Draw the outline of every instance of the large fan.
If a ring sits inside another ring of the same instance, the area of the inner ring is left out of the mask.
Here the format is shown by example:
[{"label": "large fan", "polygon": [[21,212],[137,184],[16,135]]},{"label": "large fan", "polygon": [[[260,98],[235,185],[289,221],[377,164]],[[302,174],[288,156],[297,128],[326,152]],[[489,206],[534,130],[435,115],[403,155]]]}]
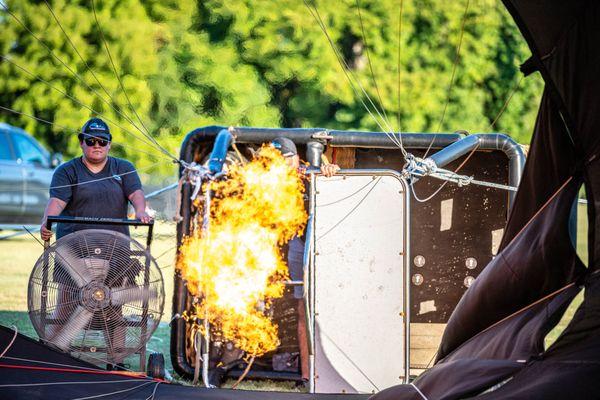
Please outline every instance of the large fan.
[{"label": "large fan", "polygon": [[30,277],[28,289],[28,307],[30,319],[39,337],[44,341],[76,356],[97,363],[121,364],[126,356],[145,350],[145,345],[159,324],[163,312],[164,300],[164,290],[162,274],[155,261],[147,250],[136,241],[123,234],[109,230],[89,229],[75,232],[58,240],[46,249],[35,265]]}]

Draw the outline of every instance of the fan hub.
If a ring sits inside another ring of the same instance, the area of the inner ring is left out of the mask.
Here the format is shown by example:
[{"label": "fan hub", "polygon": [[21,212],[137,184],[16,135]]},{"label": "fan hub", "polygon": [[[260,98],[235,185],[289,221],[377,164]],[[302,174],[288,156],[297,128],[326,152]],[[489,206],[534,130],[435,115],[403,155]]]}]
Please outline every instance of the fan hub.
[{"label": "fan hub", "polygon": [[91,311],[104,308],[108,306],[110,302],[110,290],[107,286],[102,283],[96,282],[91,282],[81,290],[81,304]]},{"label": "fan hub", "polygon": [[100,289],[96,289],[92,294],[93,299],[99,302],[103,301],[104,300],[106,296],[104,291]]}]

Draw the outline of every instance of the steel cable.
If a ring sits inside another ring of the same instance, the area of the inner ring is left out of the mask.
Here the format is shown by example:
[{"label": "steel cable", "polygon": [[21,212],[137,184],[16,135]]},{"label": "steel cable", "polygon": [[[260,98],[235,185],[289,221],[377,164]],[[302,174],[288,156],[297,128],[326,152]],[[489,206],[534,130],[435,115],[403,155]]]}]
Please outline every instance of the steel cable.
[{"label": "steel cable", "polygon": [[[305,5],[325,35],[331,47],[342,70],[357,98],[371,117],[379,127],[394,144],[400,148],[404,155],[405,151],[401,144],[393,134],[388,132],[393,130],[387,121],[383,117],[358,79],[353,73],[348,65],[340,54],[329,34],[325,25],[315,5],[313,3],[314,12],[306,0],[303,0]],[[379,116],[387,126],[387,129],[383,127],[379,120],[367,105],[363,99],[363,95],[364,95]],[[360,88],[363,94],[362,96],[359,92],[355,85],[354,81],[356,81],[356,85]]]},{"label": "steel cable", "polygon": [[[93,88],[78,74],[62,60],[62,59],[55,55],[53,51],[18,18],[15,14],[11,12],[5,4],[0,3],[5,11],[18,23],[39,43],[45,48],[49,55],[61,64],[79,81],[87,88],[91,91],[104,103],[111,108],[118,114],[126,118],[127,118],[109,102],[103,97]],[[147,136],[143,131],[139,131],[145,136]],[[160,148],[160,146],[156,146],[154,147]]]},{"label": "steel cable", "polygon": [[167,155],[174,159],[178,159],[175,156],[171,155],[169,151],[159,144],[157,140],[150,135],[147,128],[141,119],[139,115],[133,106],[131,102],[128,94],[124,86],[121,78],[118,73],[111,54],[106,40],[98,19],[94,0],[91,1],[94,16],[95,20],[97,26],[102,40],[115,75],[124,94],[126,98],[128,104],[131,110],[147,133],[147,137],[160,149]]},{"label": "steel cable", "polygon": [[98,111],[83,103],[78,99],[53,85],[51,83],[26,69],[4,55],[0,55],[0,58],[13,65],[27,74],[43,83],[50,88],[56,91],[64,96],[68,98],[75,103],[102,117],[107,121],[120,128],[123,132],[128,133],[144,143],[149,146],[156,148],[171,159],[174,159],[174,157],[167,153],[165,153],[159,149],[153,144],[143,139],[137,135],[113,120],[107,117]]},{"label": "steel cable", "polygon": [[[95,80],[110,100],[114,101],[116,105],[117,104],[116,100],[113,98],[106,88],[100,81],[94,71],[80,53],[68,34],[62,25],[58,17],[47,0],[44,0],[45,4],[70,45],[73,49],[86,68],[92,75]],[[124,111],[121,115],[133,126],[140,132],[144,133]],[[121,109],[121,107],[118,108]]]}]

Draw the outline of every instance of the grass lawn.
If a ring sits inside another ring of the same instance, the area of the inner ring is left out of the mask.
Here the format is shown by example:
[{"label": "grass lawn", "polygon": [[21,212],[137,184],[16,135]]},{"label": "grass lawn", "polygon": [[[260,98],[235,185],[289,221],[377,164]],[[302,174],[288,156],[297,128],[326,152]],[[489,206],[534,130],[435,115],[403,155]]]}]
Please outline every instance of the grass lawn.
[{"label": "grass lawn", "polygon": [[[27,286],[30,272],[43,250],[42,246],[29,235],[25,234],[8,240],[0,240],[0,313],[0,324],[7,326],[15,325],[20,332],[33,337],[37,337],[27,315]],[[165,309],[160,326],[148,344],[148,350],[163,353],[166,359],[168,369],[172,370],[169,353],[169,347],[170,329],[168,325],[171,315],[171,308],[173,292],[173,282],[175,247],[175,225],[171,223],[157,223],[152,248],[152,254],[157,258],[157,262],[163,273],[166,294]],[[240,385],[240,389],[271,390],[294,390],[293,383],[285,382],[255,382],[247,381]],[[580,206],[579,215],[578,251],[583,261],[587,263],[586,249],[587,245],[587,222],[585,216],[585,208]],[[573,315],[582,298],[580,294],[574,301],[559,324],[547,337],[545,344],[549,345],[556,340]],[[136,231],[132,231],[132,236],[144,244],[146,229],[140,228]],[[137,362],[131,360],[132,367],[137,368]],[[233,381],[229,381],[225,386],[231,386]]]}]

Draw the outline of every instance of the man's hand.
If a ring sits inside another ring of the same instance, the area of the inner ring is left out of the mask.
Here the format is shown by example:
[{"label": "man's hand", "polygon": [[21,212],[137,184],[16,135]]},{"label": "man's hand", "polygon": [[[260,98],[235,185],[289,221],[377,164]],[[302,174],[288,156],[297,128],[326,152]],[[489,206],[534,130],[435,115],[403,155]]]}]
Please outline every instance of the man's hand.
[{"label": "man's hand", "polygon": [[40,235],[43,241],[48,241],[52,237],[53,233],[52,231],[46,228],[47,216],[56,216],[61,214],[67,204],[66,202],[52,196],[49,200],[45,210],[44,215],[40,229]]},{"label": "man's hand", "polygon": [[142,211],[136,211],[135,218],[140,220],[141,222],[145,223],[149,223],[153,218],[144,210],[140,210]]},{"label": "man's hand", "polygon": [[54,233],[50,230],[46,228],[46,221],[45,218],[41,225],[40,230],[40,235],[43,241],[47,241],[50,240],[53,234]]},{"label": "man's hand", "polygon": [[135,211],[135,218],[140,220],[144,223],[149,223],[153,218],[148,214],[144,194],[141,189],[138,189],[129,196],[129,199],[132,204]]},{"label": "man's hand", "polygon": [[322,174],[326,177],[331,177],[335,175],[340,169],[339,165],[333,164],[323,164],[320,169]]}]

